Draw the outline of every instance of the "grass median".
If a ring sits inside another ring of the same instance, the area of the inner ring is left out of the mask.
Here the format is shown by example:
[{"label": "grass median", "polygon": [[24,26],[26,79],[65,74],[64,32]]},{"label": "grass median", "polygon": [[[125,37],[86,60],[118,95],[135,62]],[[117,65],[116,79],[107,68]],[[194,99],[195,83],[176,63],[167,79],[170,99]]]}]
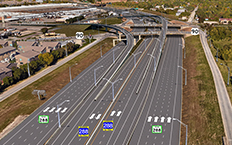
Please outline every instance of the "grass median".
[{"label": "grass median", "polygon": [[[225,136],[224,131],[220,110],[214,83],[212,74],[205,55],[200,41],[199,36],[192,36],[185,39],[186,53],[186,57],[183,61],[183,65],[188,71],[188,82],[187,86],[183,86],[182,114],[182,122],[188,125],[188,144],[195,145],[222,145],[222,136]],[[185,143],[185,127],[181,126],[181,145]]]},{"label": "grass median", "polygon": [[[102,46],[102,53],[104,54],[113,47],[112,40],[113,42],[112,38],[107,38],[84,52],[47,75],[38,80],[11,96],[6,99],[0,103],[0,116],[0,132],[8,125],[19,115],[25,115],[30,114],[49,99],[66,85],[69,83],[69,67],[77,62],[79,64],[72,67],[72,74],[73,78],[88,67],[89,66],[98,59],[100,58],[100,45],[105,43],[107,44]],[[47,95],[44,100],[38,100],[37,96],[32,95],[32,91],[35,89],[42,90],[46,90]]]}]

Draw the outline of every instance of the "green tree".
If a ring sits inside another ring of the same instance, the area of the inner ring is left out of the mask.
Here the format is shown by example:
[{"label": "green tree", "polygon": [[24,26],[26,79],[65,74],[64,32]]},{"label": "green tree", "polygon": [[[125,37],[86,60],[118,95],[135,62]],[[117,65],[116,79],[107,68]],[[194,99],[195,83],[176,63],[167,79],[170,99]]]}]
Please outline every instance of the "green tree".
[{"label": "green tree", "polygon": [[74,44],[70,42],[65,45],[67,45],[67,49],[68,53],[72,53],[74,50]]},{"label": "green tree", "polygon": [[46,66],[47,66],[51,65],[54,59],[53,55],[49,53],[43,53],[45,54],[41,54],[38,56],[40,60],[44,62]]},{"label": "green tree", "polygon": [[6,76],[7,77],[3,78],[4,86],[6,87],[12,85],[14,81],[12,77]]},{"label": "green tree", "polygon": [[36,71],[38,67],[38,63],[35,61],[31,61],[29,65],[31,74],[34,74]]},{"label": "green tree", "polygon": [[12,68],[13,72],[13,79],[16,81],[18,81],[22,79],[23,70],[19,68]]}]

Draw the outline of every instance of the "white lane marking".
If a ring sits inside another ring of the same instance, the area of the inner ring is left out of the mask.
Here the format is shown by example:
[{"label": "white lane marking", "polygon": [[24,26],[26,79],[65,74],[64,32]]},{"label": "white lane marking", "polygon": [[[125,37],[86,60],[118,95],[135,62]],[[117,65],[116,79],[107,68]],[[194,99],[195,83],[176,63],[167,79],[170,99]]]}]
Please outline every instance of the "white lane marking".
[{"label": "white lane marking", "polygon": [[69,108],[66,107],[60,112],[63,113]]},{"label": "white lane marking", "polygon": [[96,116],[95,118],[96,120],[100,119],[101,114],[98,114],[97,118]]},{"label": "white lane marking", "polygon": [[93,119],[95,115],[96,114],[92,114],[89,118],[89,119]]},{"label": "white lane marking", "polygon": [[50,108],[51,107],[47,107],[44,111],[43,109],[43,112],[47,112]]},{"label": "white lane marking", "polygon": [[152,118],[152,116],[149,116],[147,122],[151,122]]},{"label": "white lane marking", "polygon": [[56,108],[57,107],[53,107],[50,111],[49,109],[49,112],[53,112]]},{"label": "white lane marking", "polygon": [[161,117],[161,123],[163,123],[165,119],[165,117]]},{"label": "white lane marking", "polygon": [[27,139],[24,140],[24,141],[25,142]]},{"label": "white lane marking", "polygon": [[167,123],[171,123],[171,117],[168,117],[167,119]]},{"label": "white lane marking", "polygon": [[38,129],[40,127],[35,128]]},{"label": "white lane marking", "polygon": [[17,139],[19,139],[23,136],[21,136]]},{"label": "white lane marking", "polygon": [[27,130],[24,132],[27,133],[29,131]]},{"label": "white lane marking", "polygon": [[33,127],[35,125],[33,124],[31,127]]},{"label": "white lane marking", "polygon": [[154,118],[154,122],[157,122],[159,117],[157,116],[155,117]]},{"label": "white lane marking", "polygon": [[54,112],[57,113],[63,108],[59,108]]},{"label": "white lane marking", "polygon": [[123,112],[121,111],[119,111],[116,116],[121,116],[119,115]]},{"label": "white lane marking", "polygon": [[113,110],[110,115],[111,116],[113,116],[114,115],[116,111],[114,110]]}]

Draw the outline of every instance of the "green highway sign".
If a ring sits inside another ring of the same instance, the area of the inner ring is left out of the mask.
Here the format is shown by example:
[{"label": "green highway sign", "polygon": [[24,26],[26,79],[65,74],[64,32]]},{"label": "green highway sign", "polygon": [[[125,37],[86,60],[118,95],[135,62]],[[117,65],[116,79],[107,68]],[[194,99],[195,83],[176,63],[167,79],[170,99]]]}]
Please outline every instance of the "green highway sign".
[{"label": "green highway sign", "polygon": [[38,122],[42,124],[49,123],[49,116],[47,115],[39,115],[38,120]]},{"label": "green highway sign", "polygon": [[152,133],[154,134],[158,134],[162,133],[162,125],[152,125]]}]

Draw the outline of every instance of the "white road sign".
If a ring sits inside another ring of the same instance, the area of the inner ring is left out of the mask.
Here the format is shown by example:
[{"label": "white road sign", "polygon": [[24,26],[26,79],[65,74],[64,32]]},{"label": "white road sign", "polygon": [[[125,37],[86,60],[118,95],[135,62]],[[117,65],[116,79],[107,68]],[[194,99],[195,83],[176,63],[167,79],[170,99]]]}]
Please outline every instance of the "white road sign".
[{"label": "white road sign", "polygon": [[76,32],[76,38],[79,39],[83,39],[84,37],[84,33],[82,32]]},{"label": "white road sign", "polygon": [[199,29],[197,28],[192,28],[191,30],[191,34],[194,35],[198,35],[199,33]]}]

